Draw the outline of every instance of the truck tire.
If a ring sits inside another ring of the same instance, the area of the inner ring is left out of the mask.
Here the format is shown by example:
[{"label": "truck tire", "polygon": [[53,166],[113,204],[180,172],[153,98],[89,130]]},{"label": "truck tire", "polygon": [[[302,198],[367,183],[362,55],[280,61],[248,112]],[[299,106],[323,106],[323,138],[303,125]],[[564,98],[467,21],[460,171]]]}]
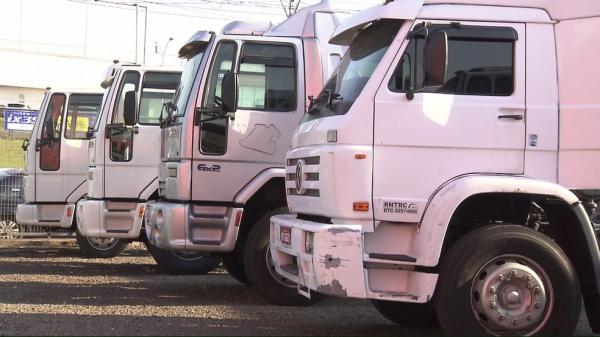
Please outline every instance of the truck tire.
[{"label": "truck tire", "polygon": [[430,328],[439,327],[439,323],[437,319],[434,306],[430,303],[412,303],[377,300],[371,300],[371,302],[377,311],[389,320],[403,327],[418,328]]},{"label": "truck tire", "polygon": [[111,258],[119,255],[125,250],[129,243],[129,241],[113,238],[92,238],[83,236],[77,229],[76,234],[76,240],[80,250],[85,256],[96,258]]},{"label": "truck tire", "polygon": [[219,259],[205,252],[192,252],[194,253],[172,251],[159,248],[149,243],[145,242],[146,248],[150,253],[160,269],[168,273],[178,275],[204,275],[216,268],[219,263]]},{"label": "truck tire", "polygon": [[273,268],[271,261],[269,248],[270,228],[270,218],[275,215],[289,213],[288,208],[281,208],[266,213],[255,223],[251,229],[245,244],[244,255],[244,264],[247,276],[253,288],[261,295],[272,303],[277,305],[288,306],[306,306],[311,305],[323,299],[324,295],[312,292],[310,300],[298,293],[296,283],[290,281],[277,274]]},{"label": "truck tire", "polygon": [[250,285],[250,281],[248,279],[243,262],[243,254],[235,250],[228,254],[224,254],[222,257],[222,262],[224,267],[229,274],[236,280],[246,285]]},{"label": "truck tire", "polygon": [[434,301],[438,318],[443,329],[448,335],[535,335],[542,336],[571,335],[577,325],[581,310],[581,290],[575,270],[569,260],[559,246],[548,237],[529,228],[510,224],[495,224],[474,230],[457,241],[443,257],[438,284]]}]

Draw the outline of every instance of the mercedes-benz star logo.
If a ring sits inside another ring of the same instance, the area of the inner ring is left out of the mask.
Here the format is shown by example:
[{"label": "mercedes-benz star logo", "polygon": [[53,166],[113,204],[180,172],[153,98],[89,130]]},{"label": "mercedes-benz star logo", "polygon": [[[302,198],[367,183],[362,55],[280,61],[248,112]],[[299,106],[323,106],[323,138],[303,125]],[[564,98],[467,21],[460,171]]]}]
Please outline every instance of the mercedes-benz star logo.
[{"label": "mercedes-benz star logo", "polygon": [[299,159],[296,164],[295,175],[296,173],[295,180],[295,185],[297,194],[304,194],[306,190],[302,187],[303,181],[303,169],[304,161],[301,159]]}]

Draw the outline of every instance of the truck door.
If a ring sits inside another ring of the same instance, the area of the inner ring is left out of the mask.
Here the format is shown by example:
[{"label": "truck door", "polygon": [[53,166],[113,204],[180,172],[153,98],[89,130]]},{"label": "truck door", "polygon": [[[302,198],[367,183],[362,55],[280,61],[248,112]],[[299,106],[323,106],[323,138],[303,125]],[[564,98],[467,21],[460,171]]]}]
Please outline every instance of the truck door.
[{"label": "truck door", "polygon": [[[88,143],[91,135],[88,132],[88,128],[94,128],[96,122],[100,111],[103,97],[103,94],[70,94],[69,101],[65,114],[66,116],[64,128],[63,139],[61,147],[62,157],[69,159],[62,162],[62,170],[65,175],[65,179],[63,179],[64,189],[68,196],[70,194],[85,183],[87,179],[88,157]],[[79,198],[82,195],[76,195],[75,198]]]},{"label": "truck door", "polygon": [[[101,106],[102,94],[72,94],[68,96],[63,93],[54,93],[50,96],[46,111],[41,113],[42,122],[36,142],[36,167],[35,191],[37,202],[64,202],[72,191],[85,181],[87,150],[87,128],[94,125]],[[63,122],[66,111],[66,123]]]},{"label": "truck door", "polygon": [[[202,108],[197,111],[197,120],[194,138],[194,161],[192,167],[192,199],[198,201],[212,201],[231,202],[236,194],[253,178],[266,168],[283,166],[286,152],[289,148],[292,133],[304,112],[304,86],[303,73],[299,73],[298,69],[303,69],[302,46],[292,39],[281,39],[276,42],[270,41],[245,41],[241,43],[224,39],[218,43],[211,63],[203,95]],[[218,110],[222,78],[229,72],[236,72],[239,77],[239,91],[237,109],[234,119],[227,117],[205,121]]]},{"label": "truck door", "polygon": [[[111,117],[111,122],[107,127],[107,137],[105,147],[104,190],[105,198],[123,199],[137,199],[142,191],[157,179],[157,163],[159,162],[160,148],[158,144],[160,135],[160,117],[163,104],[172,100],[174,92],[180,78],[180,73],[168,72],[149,71],[142,73],[136,70],[128,70],[123,75]],[[137,117],[134,126],[124,126],[124,120],[125,95],[132,91],[136,92]]]},{"label": "truck door", "polygon": [[41,114],[42,122],[36,142],[30,146],[35,146],[36,150],[36,173],[35,186],[36,202],[55,202],[64,201],[66,197],[62,182],[64,173],[61,169],[62,154],[64,158],[64,153],[61,153],[61,138],[62,124],[65,107],[67,103],[67,95],[63,93],[53,93],[50,97],[46,110]]},{"label": "truck door", "polygon": [[[451,22],[432,22],[427,26],[418,23],[413,29],[413,38],[404,41],[402,47],[376,95],[374,119],[374,182],[373,201],[376,220],[418,222],[422,217],[427,201],[439,186],[458,176],[473,173],[524,174],[525,126],[525,30],[523,24]],[[429,85],[437,64],[428,64],[424,54],[426,40],[435,34],[447,43],[447,65],[440,85]]]}]

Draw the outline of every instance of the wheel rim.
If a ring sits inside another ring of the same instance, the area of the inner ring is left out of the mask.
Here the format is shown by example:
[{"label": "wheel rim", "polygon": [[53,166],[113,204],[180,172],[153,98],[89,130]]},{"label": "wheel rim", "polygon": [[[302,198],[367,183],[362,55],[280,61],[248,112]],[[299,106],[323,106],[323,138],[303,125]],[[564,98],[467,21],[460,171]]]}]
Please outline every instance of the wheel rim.
[{"label": "wheel rim", "polygon": [[19,232],[19,228],[16,222],[4,220],[5,221],[0,221],[0,239],[13,239],[17,238]]},{"label": "wheel rim", "polygon": [[495,258],[486,263],[478,272],[472,282],[470,300],[475,316],[480,324],[490,333],[496,335],[533,335],[545,326],[551,314],[554,300],[551,282],[545,271],[536,263],[530,259],[519,255],[503,255]]},{"label": "wheel rim", "polygon": [[268,271],[272,278],[278,283],[286,287],[291,288],[296,288],[297,284],[286,278],[280,275],[276,272],[275,267],[272,262],[272,259],[269,246],[267,246],[265,257],[266,257],[266,263]]},{"label": "wheel rim", "polygon": [[184,251],[170,251],[172,255],[173,255],[177,258],[184,261],[193,262],[204,258],[207,254],[204,252]]},{"label": "wheel rim", "polygon": [[92,247],[97,250],[102,251],[107,251],[112,249],[118,245],[120,241],[119,239],[115,238],[106,238],[92,237],[88,237],[87,240]]}]

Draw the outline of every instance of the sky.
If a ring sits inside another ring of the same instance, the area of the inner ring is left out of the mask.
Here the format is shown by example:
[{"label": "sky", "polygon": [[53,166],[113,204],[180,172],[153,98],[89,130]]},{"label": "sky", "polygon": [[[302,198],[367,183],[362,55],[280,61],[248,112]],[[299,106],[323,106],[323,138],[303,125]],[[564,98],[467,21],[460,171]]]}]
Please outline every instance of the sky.
[{"label": "sky", "polygon": [[[286,17],[280,0],[51,0],[6,0],[0,2],[0,55],[0,86],[29,88],[62,87],[73,87],[86,88],[97,87],[112,60],[160,65],[180,66],[185,62],[177,58],[178,49],[197,31],[206,30],[218,32],[229,22],[239,20],[243,21],[281,23]],[[384,0],[330,0],[341,20],[358,11],[380,3]],[[294,0],[294,6],[305,7],[319,2],[319,0]],[[0,98],[11,100],[11,96]]]}]

